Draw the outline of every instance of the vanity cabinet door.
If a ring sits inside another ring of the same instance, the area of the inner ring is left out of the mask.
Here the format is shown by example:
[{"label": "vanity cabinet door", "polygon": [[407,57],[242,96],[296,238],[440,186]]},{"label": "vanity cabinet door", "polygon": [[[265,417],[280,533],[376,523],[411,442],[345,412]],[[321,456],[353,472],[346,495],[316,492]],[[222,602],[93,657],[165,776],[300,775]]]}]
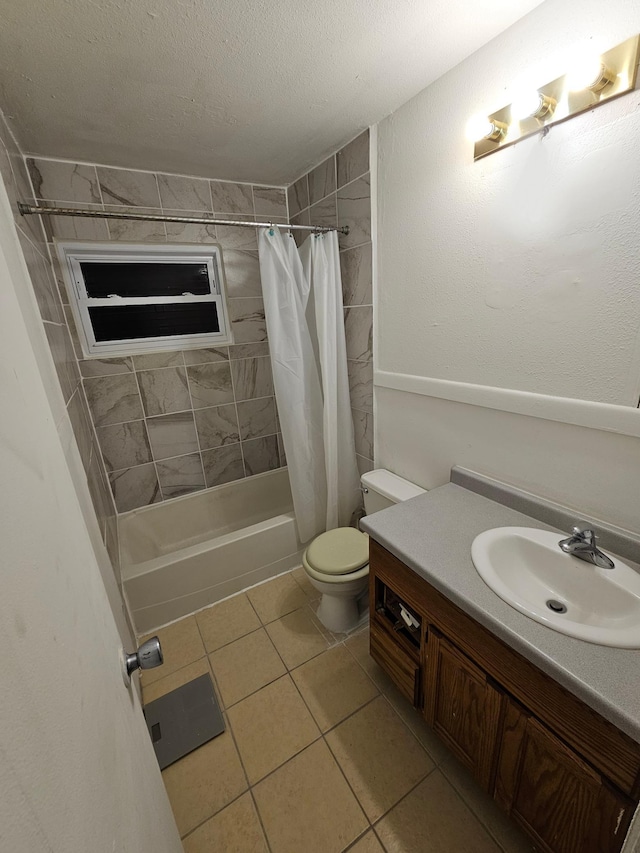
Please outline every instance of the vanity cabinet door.
[{"label": "vanity cabinet door", "polygon": [[485,790],[491,791],[503,695],[492,685],[486,674],[430,624],[428,630],[426,675],[424,689],[424,714],[427,721],[474,776]]},{"label": "vanity cabinet door", "polygon": [[501,749],[495,784],[494,798],[536,841],[541,849],[550,853],[619,853],[634,809],[633,804],[622,794],[606,783],[599,774],[517,703],[509,698],[506,705],[501,742]]}]

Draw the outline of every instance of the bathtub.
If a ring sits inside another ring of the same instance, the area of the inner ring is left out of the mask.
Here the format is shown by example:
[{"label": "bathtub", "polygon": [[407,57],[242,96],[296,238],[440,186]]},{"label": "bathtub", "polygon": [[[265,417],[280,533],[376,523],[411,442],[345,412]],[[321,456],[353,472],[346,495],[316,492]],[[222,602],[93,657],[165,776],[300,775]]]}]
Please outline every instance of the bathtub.
[{"label": "bathtub", "polygon": [[243,589],[300,565],[302,549],[298,539],[287,469],[279,469],[126,513],[119,517],[119,526],[123,585],[137,632],[144,633],[216,602]]}]

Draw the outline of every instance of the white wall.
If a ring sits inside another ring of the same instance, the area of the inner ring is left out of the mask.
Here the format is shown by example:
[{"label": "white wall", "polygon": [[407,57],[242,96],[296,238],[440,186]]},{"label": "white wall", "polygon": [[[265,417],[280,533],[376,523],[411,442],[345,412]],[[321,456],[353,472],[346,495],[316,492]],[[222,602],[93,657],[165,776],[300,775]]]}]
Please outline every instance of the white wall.
[{"label": "white wall", "polygon": [[[632,0],[620,0],[606,9],[594,1],[549,0],[382,122],[378,127],[376,345],[376,462],[432,487],[446,481],[450,464],[466,464],[634,530],[640,530],[640,413],[635,408],[640,390],[640,176],[640,96],[637,92],[552,128],[546,137],[536,136],[475,163],[464,132],[467,119],[479,110],[490,112],[509,103],[512,86],[528,79],[541,85],[565,72],[571,46],[588,42],[604,50],[640,31],[640,6]],[[591,407],[577,400],[600,401]]]},{"label": "white wall", "polygon": [[[124,687],[118,662],[121,640],[64,453],[73,461],[77,452],[36,305],[20,253],[6,193],[0,185],[0,385],[2,404],[0,427],[0,586],[0,817],[0,849],[4,851],[72,853],[127,851],[143,853],[180,853],[182,849],[136,693]],[[113,588],[116,582],[110,570],[105,576]],[[86,485],[81,498],[90,506]]]}]

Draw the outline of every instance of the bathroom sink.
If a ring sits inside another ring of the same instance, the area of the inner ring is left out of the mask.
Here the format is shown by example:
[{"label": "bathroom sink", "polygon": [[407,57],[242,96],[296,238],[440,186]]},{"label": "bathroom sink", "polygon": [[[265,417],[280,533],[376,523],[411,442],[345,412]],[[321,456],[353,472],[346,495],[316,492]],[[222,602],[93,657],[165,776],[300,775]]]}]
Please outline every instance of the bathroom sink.
[{"label": "bathroom sink", "polygon": [[488,530],[478,535],[472,543],[471,556],[476,569],[487,585],[507,603],[522,613],[554,630],[591,643],[622,648],[640,648],[640,574],[615,557],[613,569],[603,569],[562,551],[558,544],[563,534],[523,527],[505,527]]}]

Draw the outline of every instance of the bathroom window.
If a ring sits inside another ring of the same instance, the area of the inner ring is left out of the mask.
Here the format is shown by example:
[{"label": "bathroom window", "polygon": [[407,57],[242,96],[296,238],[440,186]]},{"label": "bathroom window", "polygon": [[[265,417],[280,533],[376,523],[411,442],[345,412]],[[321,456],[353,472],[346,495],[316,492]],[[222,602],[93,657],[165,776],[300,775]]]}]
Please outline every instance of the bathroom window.
[{"label": "bathroom window", "polygon": [[225,298],[221,252],[218,246],[158,246],[122,244],[59,243],[58,249],[85,356],[107,356],[155,350],[176,349],[217,345],[231,342],[230,327]]}]

